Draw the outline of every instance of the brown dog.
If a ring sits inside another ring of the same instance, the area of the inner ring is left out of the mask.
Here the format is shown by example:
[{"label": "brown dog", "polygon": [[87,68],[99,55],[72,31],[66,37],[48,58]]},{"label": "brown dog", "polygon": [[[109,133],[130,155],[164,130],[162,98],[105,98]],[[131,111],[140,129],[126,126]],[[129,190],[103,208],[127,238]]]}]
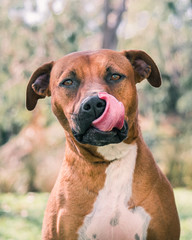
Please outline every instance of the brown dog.
[{"label": "brown dog", "polygon": [[179,240],[180,226],[172,189],[168,181],[156,164],[142,137],[138,122],[138,108],[136,84],[146,78],[152,86],[158,87],[162,84],[158,68],[152,59],[144,52],[135,50],[119,52],[108,50],[100,50],[98,51],[78,52],[67,55],[57,61],[48,63],[37,69],[33,74],[27,88],[27,110],[33,110],[39,98],[52,97],[52,109],[64,129],[66,137],[66,144],[65,157],[58,177],[49,199],[44,219],[42,239],[67,240],[145,240]]}]

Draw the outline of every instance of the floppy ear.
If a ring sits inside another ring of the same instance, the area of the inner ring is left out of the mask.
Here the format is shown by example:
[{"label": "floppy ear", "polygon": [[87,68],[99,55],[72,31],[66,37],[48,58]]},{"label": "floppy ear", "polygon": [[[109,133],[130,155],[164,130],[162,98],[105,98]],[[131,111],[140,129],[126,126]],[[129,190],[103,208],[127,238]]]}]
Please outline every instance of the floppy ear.
[{"label": "floppy ear", "polygon": [[146,78],[150,84],[154,87],[160,87],[161,83],[161,78],[160,73],[157,66],[151,57],[143,51],[137,50],[132,50],[128,51],[124,51],[123,54],[128,58],[132,65],[134,69],[135,73],[135,79],[136,83],[140,82],[144,79]]},{"label": "floppy ear", "polygon": [[38,68],[32,75],[28,84],[26,94],[26,106],[29,111],[33,110],[35,107],[39,98],[44,98],[51,95],[49,88],[49,83],[50,73],[53,66],[54,62],[50,62],[48,63],[47,63]]}]

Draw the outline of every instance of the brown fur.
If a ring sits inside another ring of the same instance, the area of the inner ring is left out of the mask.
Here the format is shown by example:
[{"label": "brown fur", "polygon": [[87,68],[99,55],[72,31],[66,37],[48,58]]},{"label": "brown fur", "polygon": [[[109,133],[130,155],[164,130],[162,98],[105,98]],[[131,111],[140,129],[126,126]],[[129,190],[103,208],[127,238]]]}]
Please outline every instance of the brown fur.
[{"label": "brown fur", "polygon": [[[74,240],[78,238],[77,232],[79,228],[83,223],[85,216],[91,212],[99,191],[103,188],[105,180],[105,171],[110,162],[106,161],[97,151],[97,147],[86,144],[81,144],[75,140],[71,130],[74,124],[71,118],[71,114],[76,114],[83,99],[96,91],[104,91],[114,96],[123,103],[125,110],[125,119],[128,123],[129,127],[128,136],[124,142],[128,144],[137,143],[138,151],[134,174],[132,198],[129,203],[130,209],[141,205],[151,216],[151,221],[149,226],[147,240],[178,240],[180,232],[179,222],[172,189],[168,181],[156,164],[148,148],[143,140],[138,123],[138,107],[136,85],[146,77],[152,86],[157,87],[161,86],[161,78],[157,67],[153,60],[145,53],[141,51],[131,51],[117,52],[109,50],[101,50],[93,52],[82,52],[70,54],[55,62],[48,63],[37,69],[30,79],[27,90],[27,108],[30,110],[34,109],[39,98],[52,95],[52,109],[65,131],[66,139],[66,144],[65,157],[57,180],[49,199],[45,214],[43,226],[42,239],[67,240]],[[127,79],[118,84],[109,86],[103,79],[106,68],[109,64],[117,70],[125,75]],[[81,84],[77,90],[70,91],[58,87],[59,82],[64,78],[72,71],[81,79]]]}]

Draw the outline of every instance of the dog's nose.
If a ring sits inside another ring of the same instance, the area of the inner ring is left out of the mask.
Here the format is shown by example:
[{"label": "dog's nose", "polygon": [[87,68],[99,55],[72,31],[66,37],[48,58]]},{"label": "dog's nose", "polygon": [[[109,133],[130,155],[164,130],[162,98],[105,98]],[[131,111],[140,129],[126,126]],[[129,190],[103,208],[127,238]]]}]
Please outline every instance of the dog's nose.
[{"label": "dog's nose", "polygon": [[81,114],[84,114],[90,117],[94,120],[100,117],[104,111],[106,106],[106,102],[98,97],[99,96],[93,96],[85,99],[82,103],[80,109]]},{"label": "dog's nose", "polygon": [[92,96],[87,98],[81,103],[79,111],[78,116],[76,119],[76,123],[81,134],[85,133],[85,132],[91,125],[93,121],[101,116],[105,109],[106,105],[106,101],[101,99],[96,95]]}]

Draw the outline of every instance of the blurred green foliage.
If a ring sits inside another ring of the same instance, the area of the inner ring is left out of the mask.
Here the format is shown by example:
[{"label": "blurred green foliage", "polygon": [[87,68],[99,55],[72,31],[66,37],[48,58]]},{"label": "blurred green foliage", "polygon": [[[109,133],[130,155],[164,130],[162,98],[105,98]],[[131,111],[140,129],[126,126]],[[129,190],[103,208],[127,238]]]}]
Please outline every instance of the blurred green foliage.
[{"label": "blurred green foliage", "polygon": [[[58,131],[53,134],[48,134],[55,120],[51,111],[50,98],[40,102],[35,112],[28,112],[25,108],[25,89],[30,76],[35,69],[44,63],[59,58],[68,53],[80,50],[99,49],[102,45],[104,14],[104,0],[95,1],[83,0],[62,1],[58,0],[47,1],[47,4],[41,5],[45,1],[15,0],[2,0],[0,7],[0,31],[1,35],[0,42],[0,87],[1,91],[0,98],[0,145],[2,145],[0,152],[0,190],[22,192],[30,190],[45,190],[45,183],[49,182],[49,177],[39,180],[42,173],[39,166],[46,166],[46,170],[54,164],[60,163],[63,144],[61,138],[53,144],[51,140],[47,140],[47,134],[55,139],[58,135]],[[192,2],[188,0],[164,0],[157,3],[151,0],[143,1],[128,1],[127,10],[117,31],[118,39],[117,49],[143,49],[153,58],[159,67],[162,75],[163,81],[162,87],[158,89],[153,88],[145,81],[138,85],[140,113],[148,120],[148,128],[144,130],[144,136],[156,159],[174,186],[187,186],[192,188],[192,151],[192,137],[191,133],[192,125],[192,109],[191,105],[192,87],[192,43],[191,39],[192,21]],[[113,25],[115,17],[115,11],[111,11],[108,16],[109,24]],[[52,167],[55,172],[50,174],[54,181],[58,168]],[[111,0],[111,7],[117,6],[117,1]],[[39,136],[37,141],[30,131]],[[54,160],[50,159],[50,155],[56,156]],[[59,154],[53,154],[56,148]]]}]

